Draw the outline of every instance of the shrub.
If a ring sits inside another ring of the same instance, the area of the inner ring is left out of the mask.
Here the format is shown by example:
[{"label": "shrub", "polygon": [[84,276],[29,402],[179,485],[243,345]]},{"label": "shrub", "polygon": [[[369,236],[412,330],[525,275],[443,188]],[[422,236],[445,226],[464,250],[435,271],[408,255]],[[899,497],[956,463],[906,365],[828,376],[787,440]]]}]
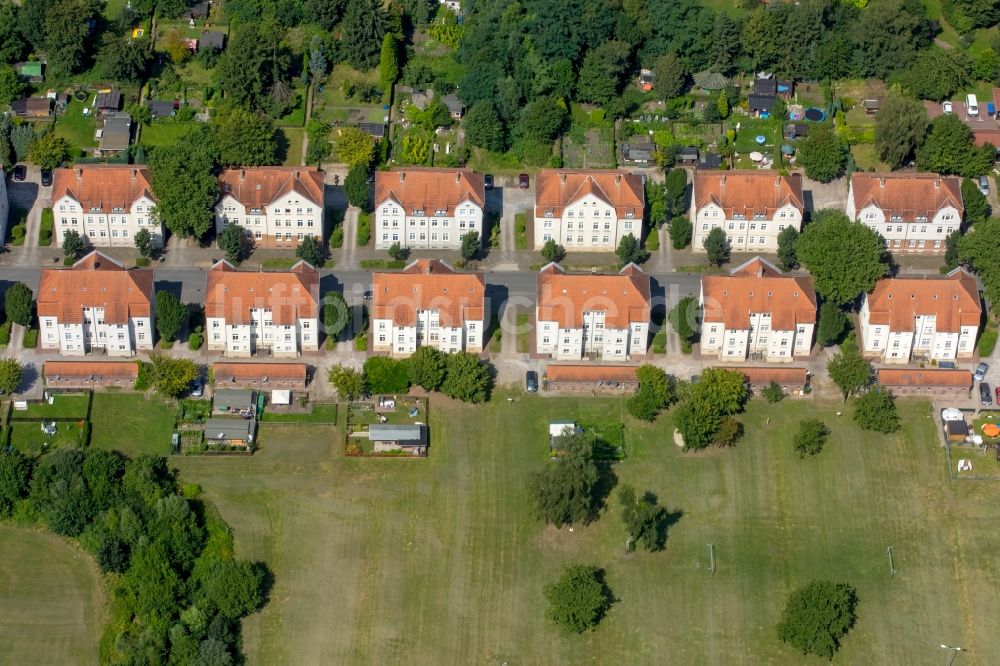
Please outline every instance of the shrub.
[{"label": "shrub", "polygon": [[671,239],[673,248],[679,250],[686,248],[691,242],[693,234],[693,227],[687,216],[678,216],[671,219],[669,226],[669,235]]},{"label": "shrub", "polygon": [[660,243],[659,240],[659,233],[656,228],[652,228],[648,234],[645,243],[646,250],[650,252],[658,251]]},{"label": "shrub", "polygon": [[333,249],[338,249],[343,246],[344,238],[344,230],[342,224],[333,230],[330,240],[330,247]]},{"label": "shrub", "polygon": [[856,617],[857,596],[855,588],[849,584],[815,580],[793,592],[789,597],[780,622],[777,627],[778,636],[781,641],[789,643],[804,654],[812,654],[831,659],[840,647],[839,640],[853,627]]},{"label": "shrub", "polygon": [[354,342],[355,351],[367,351],[367,335],[361,335],[354,339],[356,340]]},{"label": "shrub", "polygon": [[544,595],[549,605],[547,616],[557,624],[567,630],[578,633],[594,627],[598,624],[612,603],[613,596],[604,579],[604,572],[595,566],[569,566],[558,581],[545,587]]},{"label": "shrub", "polygon": [[140,361],[136,361],[139,367],[134,386],[134,389],[138,391],[144,391],[148,389],[152,386],[153,376],[153,367],[151,363]]},{"label": "shrub", "polygon": [[801,458],[818,454],[824,446],[830,431],[823,422],[815,419],[808,419],[800,422],[799,429],[793,439],[793,449],[798,453]]},{"label": "shrub", "polygon": [[365,383],[373,394],[390,394],[405,393],[410,388],[410,381],[407,364],[405,361],[385,357],[371,357],[365,361],[363,371]]},{"label": "shrub", "polygon": [[899,419],[892,393],[884,389],[877,388],[869,391],[856,399],[854,419],[863,429],[887,434],[895,432],[900,428]]},{"label": "shrub", "polygon": [[54,227],[54,215],[51,208],[43,208],[41,215],[41,220],[39,230],[39,246],[50,246],[51,244]]},{"label": "shrub", "polygon": [[772,381],[762,392],[763,397],[770,403],[776,403],[781,401],[786,396],[781,386],[776,382]]},{"label": "shrub", "polygon": [[25,330],[23,338],[23,347],[29,349],[35,349],[37,346],[39,333],[37,328],[30,328]]},{"label": "shrub", "polygon": [[193,351],[197,351],[202,347],[203,341],[203,333],[199,330],[197,330],[188,335],[188,348]]},{"label": "shrub", "polygon": [[992,326],[987,326],[984,330],[977,346],[977,351],[980,358],[987,358],[991,356],[997,342],[998,336],[998,331],[996,327]]},{"label": "shrub", "polygon": [[0,327],[0,346],[6,347],[10,343],[12,324],[12,322],[6,320]]},{"label": "shrub", "polygon": [[147,257],[138,257],[135,261],[135,266],[141,268],[148,267],[152,261]]},{"label": "shrub", "polygon": [[357,240],[357,247],[365,247],[369,244],[371,236],[370,223],[370,216],[366,213],[360,213],[358,217]]}]

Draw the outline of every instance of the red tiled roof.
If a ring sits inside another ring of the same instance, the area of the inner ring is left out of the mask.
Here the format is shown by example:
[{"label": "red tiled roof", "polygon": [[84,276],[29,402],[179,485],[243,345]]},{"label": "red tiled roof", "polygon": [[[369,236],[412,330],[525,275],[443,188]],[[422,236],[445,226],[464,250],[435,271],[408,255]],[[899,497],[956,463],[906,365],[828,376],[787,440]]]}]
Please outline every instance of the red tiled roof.
[{"label": "red tiled roof", "polygon": [[716,369],[742,373],[751,385],[759,385],[768,384],[772,381],[782,385],[805,385],[807,377],[807,372],[806,368],[784,367],[716,367]]},{"label": "red tiled roof", "polygon": [[561,328],[576,328],[582,325],[583,313],[590,311],[605,311],[605,324],[608,328],[623,329],[636,322],[650,322],[650,277],[633,264],[629,264],[616,275],[596,274],[567,274],[557,263],[550,263],[540,271],[538,281],[537,304],[537,321],[556,321]]},{"label": "red tiled roof", "polygon": [[448,169],[410,167],[376,172],[375,179],[375,207],[390,199],[402,206],[407,215],[411,215],[414,210],[423,210],[426,216],[433,216],[436,211],[444,210],[446,216],[453,216],[455,207],[466,201],[470,201],[482,208],[485,204],[485,184],[483,175],[467,169]]},{"label": "red tiled roof", "polygon": [[104,213],[111,213],[116,209],[127,210],[141,197],[145,196],[155,201],[150,184],[148,168],[130,165],[79,165],[72,168],[61,168],[54,170],[51,202],[55,202],[67,195],[80,203],[84,213],[97,209]]},{"label": "red tiled roof", "polygon": [[755,214],[761,214],[769,220],[777,209],[789,204],[801,211],[804,206],[801,178],[798,174],[783,176],[772,170],[737,170],[733,171],[695,170],[693,182],[693,195],[695,199],[695,209],[699,210],[711,202],[722,208],[727,219],[733,219],[734,214],[742,214],[750,221]]},{"label": "red tiled roof", "polygon": [[83,307],[104,308],[104,321],[113,324],[124,324],[134,317],[151,317],[154,279],[152,270],[131,269],[127,270],[114,260],[96,251],[92,251],[87,256],[75,263],[71,269],[42,269],[37,297],[37,312],[40,317],[56,317],[60,323],[83,323]]},{"label": "red tiled roof", "polygon": [[900,216],[904,222],[916,222],[919,215],[926,224],[940,209],[949,206],[956,208],[961,219],[964,211],[960,182],[957,177],[923,173],[885,174],[854,173],[851,180],[856,215],[865,207],[874,205],[885,212],[887,216]]},{"label": "red tiled roof", "polygon": [[867,298],[871,324],[889,326],[892,331],[913,331],[916,316],[936,315],[936,330],[958,333],[962,326],[978,326],[981,318],[981,308],[978,289],[974,278],[962,269],[956,269],[943,278],[888,278],[880,280]]},{"label": "red tiled roof", "polygon": [[564,170],[541,170],[536,177],[535,216],[542,217],[550,210],[553,217],[561,217],[564,208],[588,195],[592,195],[614,207],[619,218],[625,218],[630,212],[635,219],[642,219],[644,206],[644,192],[641,178],[635,174],[617,171],[586,170],[582,171]]},{"label": "red tiled roof", "polygon": [[222,318],[229,324],[246,324],[251,321],[251,309],[271,309],[272,321],[274,325],[296,325],[301,318],[317,318],[319,309],[319,276],[315,268],[303,261],[299,262],[288,272],[237,271],[229,262],[219,261],[209,270],[207,278],[205,309],[205,318]]},{"label": "red tiled roof", "polygon": [[44,361],[43,376],[48,379],[58,377],[63,380],[73,378],[88,378],[92,376],[107,379],[135,379],[138,374],[138,364],[134,362],[90,361]]},{"label": "red tiled roof", "polygon": [[220,183],[224,196],[230,195],[246,207],[246,213],[253,209],[262,209],[279,198],[293,191],[322,208],[324,201],[323,173],[313,167],[244,167],[224,170],[220,176]]},{"label": "red tiled roof", "polygon": [[300,363],[240,363],[218,362],[213,364],[213,379],[217,382],[223,379],[227,380],[231,379],[248,381],[261,379],[265,377],[275,380],[300,380],[304,382],[307,376],[307,365]]},{"label": "red tiled roof", "polygon": [[578,365],[548,365],[545,372],[549,382],[597,382],[601,381],[608,382],[615,381],[624,383],[637,381],[636,366],[619,366],[588,364]]},{"label": "red tiled roof", "polygon": [[390,319],[398,326],[415,326],[417,310],[438,310],[441,326],[456,327],[467,321],[483,321],[485,311],[485,283],[483,273],[456,273],[450,266],[439,260],[418,259],[400,272],[389,273],[379,272],[373,273],[373,296],[372,319]]},{"label": "red tiled roof", "polygon": [[897,369],[879,368],[878,373],[878,383],[885,386],[916,386],[939,387],[955,387],[968,388],[972,386],[972,376],[970,371],[957,369],[953,370],[931,369]]},{"label": "red tiled roof", "polygon": [[734,269],[728,276],[707,275],[702,277],[703,307],[703,321],[711,323],[722,322],[728,330],[748,330],[751,313],[771,313],[771,328],[777,330],[793,330],[797,324],[816,323],[817,298],[810,277],[785,275],[772,265],[757,257]]}]

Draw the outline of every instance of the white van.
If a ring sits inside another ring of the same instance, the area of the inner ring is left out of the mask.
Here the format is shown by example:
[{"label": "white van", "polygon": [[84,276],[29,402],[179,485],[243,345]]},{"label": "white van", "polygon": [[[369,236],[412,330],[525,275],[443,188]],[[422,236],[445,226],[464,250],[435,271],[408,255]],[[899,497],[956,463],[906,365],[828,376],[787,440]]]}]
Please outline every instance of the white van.
[{"label": "white van", "polygon": [[978,116],[979,111],[977,97],[973,94],[968,94],[966,97],[966,103],[967,111],[968,115],[973,116]]}]

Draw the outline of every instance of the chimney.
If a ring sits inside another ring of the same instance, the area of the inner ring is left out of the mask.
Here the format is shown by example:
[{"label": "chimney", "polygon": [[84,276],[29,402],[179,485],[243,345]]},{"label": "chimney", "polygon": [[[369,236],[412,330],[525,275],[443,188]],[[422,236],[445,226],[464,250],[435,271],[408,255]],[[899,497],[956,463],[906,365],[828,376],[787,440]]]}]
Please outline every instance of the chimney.
[{"label": "chimney", "polygon": [[138,170],[134,168],[134,169],[131,170],[131,178],[134,182],[135,181],[137,177]]},{"label": "chimney", "polygon": [[764,271],[763,264],[759,264],[757,269],[756,274],[758,278],[762,278],[764,275]]},{"label": "chimney", "polygon": [[884,189],[886,180],[885,179],[884,177],[880,177],[879,180],[880,188]]},{"label": "chimney", "polygon": [[566,180],[566,173],[564,172],[560,174],[560,180],[562,184],[565,184]]},{"label": "chimney", "polygon": [[461,172],[456,172],[456,183],[460,183],[461,181]]},{"label": "chimney", "polygon": [[77,168],[76,173],[78,181],[82,180],[83,173],[83,169],[81,168]]},{"label": "chimney", "polygon": [[939,178],[935,178],[934,183],[934,185],[935,189],[939,189],[941,184],[941,179]]},{"label": "chimney", "polygon": [[720,177],[720,186],[725,186],[726,182],[726,176],[727,175],[723,174]]},{"label": "chimney", "polygon": [[776,188],[780,188],[781,184],[781,176],[776,174],[775,179],[775,186]]},{"label": "chimney", "polygon": [[616,174],[615,179],[615,184],[618,185],[620,184],[621,178],[621,174]]},{"label": "chimney", "polygon": [[245,170],[240,169],[240,180],[241,182],[244,180],[245,176]]},{"label": "chimney", "polygon": [[405,172],[401,171],[399,173],[399,177],[400,183],[403,183],[405,180]]}]

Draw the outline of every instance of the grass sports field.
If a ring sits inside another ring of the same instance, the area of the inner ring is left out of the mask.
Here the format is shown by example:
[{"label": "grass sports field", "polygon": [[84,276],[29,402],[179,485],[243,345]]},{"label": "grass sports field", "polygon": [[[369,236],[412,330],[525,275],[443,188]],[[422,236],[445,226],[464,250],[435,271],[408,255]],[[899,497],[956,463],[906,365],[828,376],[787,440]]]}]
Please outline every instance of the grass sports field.
[{"label": "grass sports field", "polygon": [[[888,438],[856,430],[840,403],[753,402],[743,419],[749,433],[734,449],[685,455],[671,443],[669,418],[647,427],[626,419],[627,459],[613,468],[620,480],[657,494],[668,510],[682,512],[662,552],[625,554],[618,508],[613,505],[594,525],[573,531],[544,528],[534,518],[525,488],[527,473],[544,465],[548,419],[607,420],[620,412],[616,399],[550,399],[518,394],[519,400],[473,407],[430,401],[431,455],[426,461],[346,459],[330,429],[318,426],[261,426],[261,450],[250,459],[173,458],[186,480],[200,483],[234,529],[239,556],[266,559],[276,574],[269,607],[245,623],[244,646],[250,664],[355,663],[476,664],[593,663],[809,663],[776,641],[774,627],[789,589],[822,576],[855,584],[860,600],[858,625],[845,640],[838,662],[892,664],[937,663],[940,642],[966,646],[971,663],[1000,663],[1000,643],[992,639],[1000,602],[994,592],[999,577],[996,486],[990,483],[949,483],[926,403],[902,403],[903,432]],[[562,635],[544,620],[541,588],[572,562],[603,566],[618,601],[598,630],[579,636]],[[800,460],[790,451],[795,422],[817,414],[834,429],[826,450],[816,459]],[[716,547],[717,573],[709,574],[708,543]],[[892,546],[896,576],[888,578],[887,546]]]}]

